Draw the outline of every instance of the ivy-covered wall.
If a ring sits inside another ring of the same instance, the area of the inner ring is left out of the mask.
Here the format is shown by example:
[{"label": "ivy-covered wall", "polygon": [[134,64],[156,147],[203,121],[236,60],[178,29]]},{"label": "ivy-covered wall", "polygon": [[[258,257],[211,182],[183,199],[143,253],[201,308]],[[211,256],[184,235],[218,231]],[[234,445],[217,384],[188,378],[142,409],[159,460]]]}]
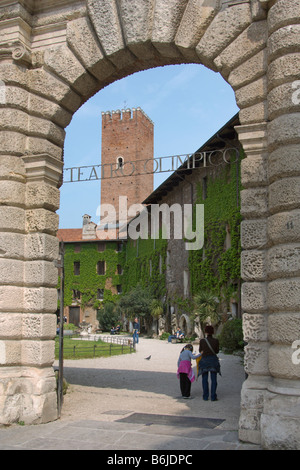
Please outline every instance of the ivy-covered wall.
[{"label": "ivy-covered wall", "polygon": [[[65,249],[64,264],[65,277],[64,306],[71,306],[73,299],[73,290],[78,290],[80,294],[80,304],[83,309],[88,305],[92,305],[96,310],[103,303],[117,301],[119,294],[115,293],[118,285],[122,286],[122,293],[128,292],[139,283],[144,287],[150,287],[158,299],[165,294],[165,268],[167,240],[158,239],[154,240],[133,240],[129,240],[123,244],[123,251],[117,252],[117,242],[107,241],[105,251],[98,252],[98,243],[93,241],[82,243],[79,254],[75,252],[76,243],[68,243],[64,245]],[[98,261],[105,261],[105,275],[97,275],[97,265]],[[80,262],[80,275],[74,275],[74,262]],[[97,301],[97,289],[104,289],[103,301]],[[122,274],[117,274],[117,265],[122,266]]]},{"label": "ivy-covered wall", "polygon": [[[117,274],[117,268],[118,264],[123,266],[124,262],[124,251],[117,252],[118,247],[116,242],[106,242],[105,251],[98,251],[98,242],[89,242],[81,243],[80,253],[75,253],[75,243],[69,243],[64,245],[65,250],[64,263],[65,279],[64,306],[72,306],[73,290],[77,290],[81,293],[80,304],[82,308],[89,304],[94,305],[94,308],[98,308],[100,303],[97,299],[97,293],[98,289],[104,289],[104,293],[103,302],[114,301],[118,298],[118,294],[112,292],[111,285],[116,293],[116,285],[122,285],[122,281],[123,275]],[[97,263],[100,261],[105,261],[105,274],[100,276],[97,272]],[[80,275],[74,275],[74,262],[80,262]]]},{"label": "ivy-covered wall", "polygon": [[[189,252],[189,265],[191,284],[191,294],[193,295],[202,290],[208,290],[214,293],[221,300],[225,300],[228,304],[231,297],[237,297],[237,285],[240,279],[240,256],[241,252],[240,239],[240,225],[241,221],[240,208],[240,191],[241,187],[240,176],[240,161],[221,167],[216,175],[209,174],[206,181],[206,198],[203,198],[203,182],[197,183],[197,204],[204,204],[204,247],[200,250]],[[230,241],[230,247],[226,246],[226,239]]]},{"label": "ivy-covered wall", "polygon": [[139,283],[143,287],[150,287],[156,298],[160,298],[164,296],[166,292],[166,280],[165,276],[166,266],[166,259],[167,241],[160,238],[155,240],[150,238],[148,239],[128,240],[126,245],[125,254],[123,278],[123,291],[124,293],[128,292]]},{"label": "ivy-covered wall", "polygon": [[[172,250],[168,241],[161,238],[154,240],[150,238],[134,240],[129,239],[123,243],[123,250],[119,253],[117,242],[106,241],[106,249],[98,252],[98,241],[83,242],[79,253],[75,252],[76,243],[65,243],[65,282],[64,305],[71,306],[73,299],[73,289],[81,292],[80,305],[83,311],[87,305],[92,306],[95,310],[107,302],[115,302],[119,297],[116,287],[122,285],[122,293],[127,293],[138,284],[144,287],[150,287],[155,297],[160,299],[165,295],[169,296],[166,274],[167,250],[172,258]],[[204,226],[205,234],[204,247],[200,250],[188,252],[188,268],[190,275],[190,297],[194,296],[198,292],[204,289],[213,292],[220,300],[224,300],[229,305],[229,301],[237,295],[237,288],[240,278],[240,224],[241,220],[240,211],[240,162],[224,165],[206,173],[206,198],[203,197],[203,178],[195,174],[195,185],[197,189],[197,195],[195,203],[204,204],[204,211],[205,221]],[[97,261],[105,261],[105,274],[100,276],[97,272]],[[176,268],[182,277],[182,258],[177,254]],[[74,262],[80,262],[80,275],[74,275]],[[103,301],[97,300],[97,289],[104,289]],[[177,302],[189,302],[188,298],[177,298]],[[122,274],[117,273],[117,265],[122,266]],[[226,246],[226,241],[230,240],[230,246]]]}]

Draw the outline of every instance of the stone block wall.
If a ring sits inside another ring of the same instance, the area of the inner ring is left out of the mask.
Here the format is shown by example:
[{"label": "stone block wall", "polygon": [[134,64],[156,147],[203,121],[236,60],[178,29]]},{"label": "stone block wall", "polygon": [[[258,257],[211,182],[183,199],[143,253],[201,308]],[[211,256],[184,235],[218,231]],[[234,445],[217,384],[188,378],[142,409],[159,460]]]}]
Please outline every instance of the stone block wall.
[{"label": "stone block wall", "polygon": [[51,264],[58,256],[56,233],[58,225],[59,188],[62,182],[64,129],[69,123],[75,111],[93,94],[114,81],[134,72],[161,65],[191,62],[202,64],[220,73],[232,85],[240,111],[237,131],[247,157],[242,165],[242,241],[244,253],[242,259],[244,330],[247,341],[246,367],[249,377],[242,388],[240,434],[242,440],[262,443],[265,448],[300,448],[299,366],[291,361],[291,340],[298,340],[300,279],[298,258],[300,213],[299,208],[299,106],[300,0],[254,0],[225,3],[218,0],[160,0],[154,1],[66,0],[63,4],[48,0],[40,2],[11,0],[0,6],[1,29],[0,62],[1,95],[0,169],[0,249],[1,273],[0,298],[0,384],[0,423],[6,424],[20,420],[31,423],[52,420],[56,417],[55,381],[52,367],[54,346],[56,298],[56,275]]}]

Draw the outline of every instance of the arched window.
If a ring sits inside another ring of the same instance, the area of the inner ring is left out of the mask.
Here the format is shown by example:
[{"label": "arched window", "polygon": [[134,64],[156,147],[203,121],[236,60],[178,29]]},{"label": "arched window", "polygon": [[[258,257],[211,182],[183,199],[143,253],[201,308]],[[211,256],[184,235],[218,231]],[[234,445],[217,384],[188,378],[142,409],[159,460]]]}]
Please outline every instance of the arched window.
[{"label": "arched window", "polygon": [[117,169],[122,168],[124,164],[124,158],[120,156],[118,157],[117,158]]}]

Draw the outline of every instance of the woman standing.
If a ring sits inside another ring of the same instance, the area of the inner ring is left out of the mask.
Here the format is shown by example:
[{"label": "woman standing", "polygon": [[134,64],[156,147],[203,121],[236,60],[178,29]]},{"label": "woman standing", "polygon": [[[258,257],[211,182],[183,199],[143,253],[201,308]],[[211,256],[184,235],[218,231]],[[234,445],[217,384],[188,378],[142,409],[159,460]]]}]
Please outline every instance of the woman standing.
[{"label": "woman standing", "polygon": [[191,383],[195,381],[195,376],[191,364],[191,359],[196,359],[201,356],[201,354],[195,355],[193,353],[193,348],[192,344],[187,344],[182,350],[179,357],[178,362],[178,366],[177,375],[180,380],[180,386],[182,397],[186,399],[190,397]]},{"label": "woman standing", "polygon": [[203,400],[207,401],[209,397],[209,392],[208,375],[210,371],[211,385],[211,401],[217,401],[217,396],[216,392],[217,388],[217,372],[221,375],[220,370],[220,364],[217,355],[219,351],[219,340],[213,337],[214,329],[211,325],[207,325],[205,329],[206,338],[200,340],[199,350],[202,355],[202,358],[199,364],[198,376],[202,374]]}]

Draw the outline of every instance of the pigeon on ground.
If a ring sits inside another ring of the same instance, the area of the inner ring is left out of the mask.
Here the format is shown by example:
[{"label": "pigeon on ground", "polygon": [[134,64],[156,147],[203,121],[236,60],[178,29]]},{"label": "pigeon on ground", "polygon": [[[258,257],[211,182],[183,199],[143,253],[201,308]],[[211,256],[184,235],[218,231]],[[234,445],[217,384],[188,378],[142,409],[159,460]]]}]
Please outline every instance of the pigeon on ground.
[{"label": "pigeon on ground", "polygon": [[146,360],[150,360],[151,359],[151,355],[145,358]]}]

